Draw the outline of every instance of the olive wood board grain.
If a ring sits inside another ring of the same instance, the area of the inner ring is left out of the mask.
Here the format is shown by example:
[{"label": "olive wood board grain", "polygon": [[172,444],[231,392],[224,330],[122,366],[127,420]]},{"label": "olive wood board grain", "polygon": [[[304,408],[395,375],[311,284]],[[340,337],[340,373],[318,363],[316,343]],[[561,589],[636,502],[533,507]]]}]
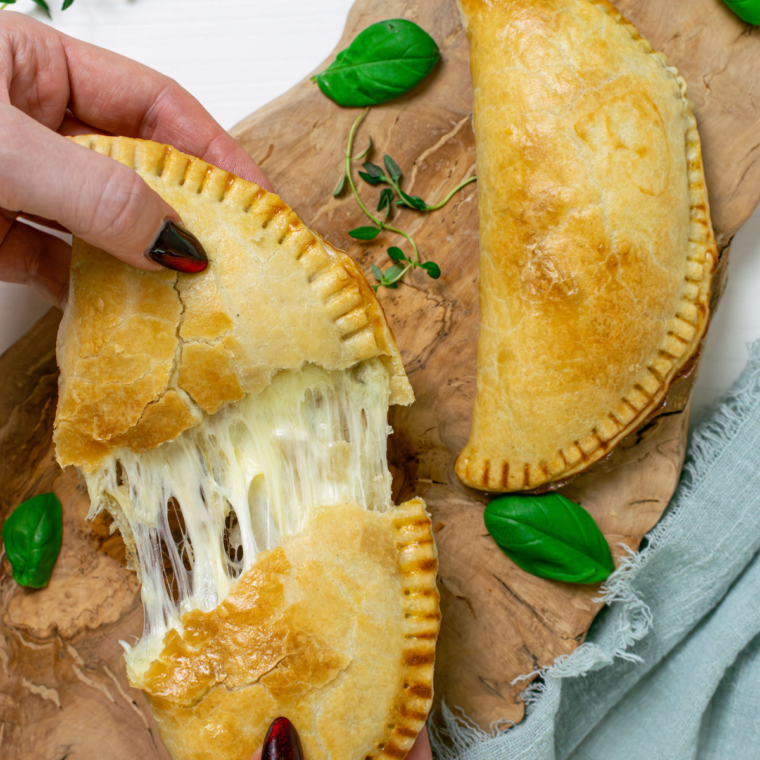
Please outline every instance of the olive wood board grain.
[{"label": "olive wood board grain", "polygon": [[[486,495],[462,486],[452,470],[455,456],[467,440],[474,392],[478,305],[477,190],[470,184],[444,209],[428,217],[401,209],[397,223],[414,234],[423,256],[437,260],[444,274],[436,282],[416,272],[397,291],[381,290],[380,297],[398,341],[417,399],[413,407],[393,409],[390,451],[396,501],[420,494],[431,509],[439,550],[443,621],[436,670],[436,697],[461,708],[484,728],[495,720],[519,721],[525,712],[513,679],[576,649],[599,609],[598,587],[564,585],[528,576],[503,555],[488,536],[481,521]],[[140,636],[142,613],[136,577],[124,568],[124,547],[118,534],[110,535],[106,518],[84,523],[88,501],[83,481],[70,469],[62,472],[54,462],[51,435],[56,399],[55,335],[60,314],[52,310],[0,358],[0,522],[22,499],[53,489],[64,505],[64,545],[49,586],[38,592],[15,585],[6,559],[0,569],[0,755],[6,759],[166,758],[143,695],[128,687],[118,640]],[[618,7],[686,78],[699,120],[713,219],[722,257],[714,281],[714,306],[723,291],[730,239],[751,214],[760,197],[760,32],[740,22],[715,0],[620,0]],[[433,202],[476,169],[467,45],[453,0],[356,0],[336,52],[371,22],[402,16],[420,23],[438,41],[443,57],[432,76],[409,95],[371,110],[358,132],[357,145],[362,150],[370,133],[376,145],[371,161],[390,153],[405,171],[404,189]],[[354,256],[369,274],[371,263],[383,263],[385,247],[402,242],[386,232],[370,243],[355,242],[346,233],[364,221],[350,195],[331,196],[341,172],[347,132],[358,111],[338,108],[306,78],[289,92],[241,122],[232,132],[263,168],[282,196],[308,225]],[[593,468],[561,489],[591,512],[619,558],[622,544],[634,549],[660,517],[676,486],[685,452],[694,368],[675,383],[661,412]],[[377,189],[360,188],[367,203],[376,202]]]}]

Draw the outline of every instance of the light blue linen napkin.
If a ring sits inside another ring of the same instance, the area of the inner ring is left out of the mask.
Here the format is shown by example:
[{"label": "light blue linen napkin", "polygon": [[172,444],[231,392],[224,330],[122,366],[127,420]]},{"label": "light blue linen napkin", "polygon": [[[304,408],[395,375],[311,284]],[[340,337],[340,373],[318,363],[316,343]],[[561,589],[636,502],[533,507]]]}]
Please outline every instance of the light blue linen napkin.
[{"label": "light blue linen napkin", "polygon": [[544,672],[543,682],[526,689],[527,716],[519,725],[488,734],[469,724],[456,710],[445,709],[448,743],[433,729],[433,744],[440,760],[758,760],[760,756],[760,428],[760,341],[750,347],[750,360],[740,379],[693,433],[681,482],[661,522],[648,535],[643,550],[629,558],[609,580],[605,592],[609,604],[596,620],[586,643]]}]

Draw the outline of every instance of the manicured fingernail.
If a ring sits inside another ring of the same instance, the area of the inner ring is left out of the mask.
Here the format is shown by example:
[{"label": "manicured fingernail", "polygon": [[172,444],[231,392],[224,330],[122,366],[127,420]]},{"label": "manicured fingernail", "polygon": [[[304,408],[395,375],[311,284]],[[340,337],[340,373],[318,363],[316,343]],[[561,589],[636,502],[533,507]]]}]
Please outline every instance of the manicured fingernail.
[{"label": "manicured fingernail", "polygon": [[180,223],[167,220],[163,226],[158,236],[147,254],[148,258],[166,268],[183,273],[198,273],[204,271],[208,265],[208,257],[200,241]]},{"label": "manicured fingernail", "polygon": [[261,760],[302,760],[303,756],[300,739],[296,730],[288,718],[280,717],[273,721],[269,728],[265,738],[262,750]]}]

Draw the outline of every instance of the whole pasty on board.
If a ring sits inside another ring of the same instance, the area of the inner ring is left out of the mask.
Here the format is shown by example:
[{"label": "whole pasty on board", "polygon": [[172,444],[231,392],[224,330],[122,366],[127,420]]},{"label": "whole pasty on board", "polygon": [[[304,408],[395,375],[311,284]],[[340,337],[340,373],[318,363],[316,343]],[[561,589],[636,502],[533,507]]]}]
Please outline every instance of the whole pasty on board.
[{"label": "whole pasty on board", "polygon": [[470,439],[456,461],[456,473],[465,484],[490,492],[532,489],[585,470],[641,424],[661,403],[676,374],[694,354],[707,327],[710,279],[717,257],[711,224],[696,123],[683,79],[606,0],[459,0],[471,47],[480,227],[480,328],[477,364],[477,388]]},{"label": "whole pasty on board", "polygon": [[208,252],[210,267],[200,275],[139,271],[76,239],[74,243],[69,301],[58,335],[57,355],[61,371],[55,430],[56,454],[61,465],[76,465],[85,476],[93,515],[105,508],[113,515],[141,581],[145,615],[144,636],[133,646],[125,645],[129,681],[146,693],[161,737],[174,760],[248,760],[276,716],[288,717],[298,730],[308,760],[403,759],[424,723],[431,705],[435,648],[440,622],[436,550],[425,505],[419,498],[395,507],[386,457],[388,405],[414,400],[397,347],[375,295],[353,260],[308,230],[278,196],[165,145],[125,137],[75,137],[76,142],[130,166],[177,211]]}]

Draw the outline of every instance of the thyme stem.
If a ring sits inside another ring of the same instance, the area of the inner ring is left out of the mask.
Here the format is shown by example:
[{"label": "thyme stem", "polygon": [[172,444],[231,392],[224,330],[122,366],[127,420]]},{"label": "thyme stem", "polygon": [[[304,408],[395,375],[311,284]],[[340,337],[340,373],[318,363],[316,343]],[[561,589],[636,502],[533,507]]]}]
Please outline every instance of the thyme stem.
[{"label": "thyme stem", "polygon": [[369,107],[364,109],[355,121],[351,128],[349,135],[345,160],[345,173],[354,196],[361,209],[372,222],[381,229],[384,229],[384,224],[372,215],[363,202],[358,192],[352,176],[352,169],[351,164],[353,160],[353,145],[355,133],[360,123],[369,111]]},{"label": "thyme stem", "polygon": [[428,207],[425,211],[433,211],[441,208],[448,203],[455,194],[460,190],[477,179],[476,175],[473,176],[465,180],[451,190],[445,198],[439,203]]}]

